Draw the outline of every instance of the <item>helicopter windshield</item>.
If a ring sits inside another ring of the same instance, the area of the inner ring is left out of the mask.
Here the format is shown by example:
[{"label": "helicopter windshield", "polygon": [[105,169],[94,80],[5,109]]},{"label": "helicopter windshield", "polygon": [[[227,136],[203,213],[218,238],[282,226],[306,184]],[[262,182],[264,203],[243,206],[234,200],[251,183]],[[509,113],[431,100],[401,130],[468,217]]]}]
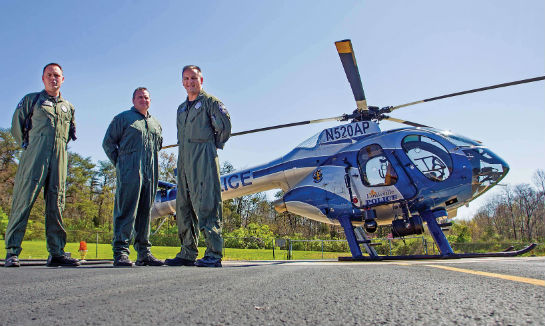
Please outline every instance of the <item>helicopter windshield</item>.
[{"label": "helicopter windshield", "polygon": [[470,139],[461,135],[452,133],[453,132],[447,131],[440,131],[441,135],[446,138],[457,147],[464,147],[481,146],[481,144],[476,141]]},{"label": "helicopter windshield", "polygon": [[472,166],[473,178],[472,182],[473,196],[475,197],[480,195],[485,192],[497,183],[507,174],[509,167],[502,159],[487,149],[482,147],[478,148],[462,149],[470,161]]}]

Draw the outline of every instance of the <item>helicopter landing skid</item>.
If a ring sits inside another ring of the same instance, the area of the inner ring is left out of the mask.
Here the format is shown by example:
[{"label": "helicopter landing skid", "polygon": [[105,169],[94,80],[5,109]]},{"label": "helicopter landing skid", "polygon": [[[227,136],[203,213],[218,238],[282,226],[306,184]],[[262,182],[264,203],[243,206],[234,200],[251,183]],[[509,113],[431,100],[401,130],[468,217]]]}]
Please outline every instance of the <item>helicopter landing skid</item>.
[{"label": "helicopter landing skid", "polygon": [[452,254],[446,255],[416,255],[394,256],[370,256],[348,257],[338,257],[338,261],[377,261],[400,260],[415,260],[438,259],[449,259],[470,258],[493,257],[512,257],[524,254],[534,249],[537,245],[536,243],[532,243],[532,244],[520,250],[513,250],[510,247],[506,249],[511,249],[501,252],[475,253]]}]

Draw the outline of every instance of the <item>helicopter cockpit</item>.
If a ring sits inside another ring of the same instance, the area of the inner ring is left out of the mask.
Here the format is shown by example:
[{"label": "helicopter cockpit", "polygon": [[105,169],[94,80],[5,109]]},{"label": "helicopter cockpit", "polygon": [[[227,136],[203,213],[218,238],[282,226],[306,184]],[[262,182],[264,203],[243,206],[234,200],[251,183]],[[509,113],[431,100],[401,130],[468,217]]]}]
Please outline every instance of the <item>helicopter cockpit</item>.
[{"label": "helicopter cockpit", "polygon": [[506,175],[509,170],[508,164],[495,154],[488,149],[483,147],[481,143],[453,133],[448,131],[440,131],[441,135],[447,139],[463,151],[471,163],[472,167],[472,185],[473,199],[481,195],[498,182]]},{"label": "helicopter cockpit", "polygon": [[489,150],[483,147],[475,147],[471,148],[463,149],[463,151],[469,159],[472,165],[473,178],[472,181],[472,189],[474,198],[479,196],[501,180],[505,176],[509,170],[508,164]]},{"label": "helicopter cockpit", "polygon": [[[437,184],[438,188],[433,188],[435,193],[442,187],[450,187],[455,184],[460,176],[460,168],[464,168],[464,160],[467,167],[467,160],[456,159],[455,155],[464,155],[469,161],[471,173],[471,192],[467,198],[475,198],[485,192],[502,179],[510,168],[502,159],[478,142],[449,131],[442,131],[431,128],[422,128],[420,132],[405,132],[397,141],[408,160],[402,163],[403,166],[410,167],[406,172],[410,174],[417,173],[411,177],[409,183],[404,186],[397,184],[400,179],[401,170],[396,172],[395,163],[396,159],[386,154],[384,148],[377,144],[372,144],[362,147],[357,157],[361,180],[365,187],[376,187],[395,186],[399,189],[404,189],[403,197],[411,196],[411,192],[406,189],[415,189],[408,184],[413,183],[420,190]],[[401,180],[407,181],[406,177],[401,176]],[[451,180],[453,175],[457,175],[455,180]],[[394,143],[389,146],[396,146]],[[439,186],[440,182],[444,186]]]}]

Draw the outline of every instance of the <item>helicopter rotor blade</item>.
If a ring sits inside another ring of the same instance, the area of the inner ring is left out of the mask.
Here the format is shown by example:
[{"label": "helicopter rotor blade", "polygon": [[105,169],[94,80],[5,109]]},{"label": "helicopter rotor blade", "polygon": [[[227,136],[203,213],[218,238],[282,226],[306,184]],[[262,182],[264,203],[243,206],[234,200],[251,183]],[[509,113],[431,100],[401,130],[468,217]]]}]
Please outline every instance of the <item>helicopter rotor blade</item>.
[{"label": "helicopter rotor blade", "polygon": [[[286,128],[296,126],[310,124],[319,123],[331,121],[343,121],[348,119],[347,115],[340,116],[328,118],[309,120],[291,123],[272,126],[261,128],[232,133],[231,136],[236,136],[259,132],[264,131],[276,129]],[[175,147],[179,145],[177,144],[170,145],[164,146],[160,149],[165,149]]]},{"label": "helicopter rotor blade", "polygon": [[399,123],[404,124],[415,127],[423,127],[432,128],[432,127],[425,125],[409,121],[390,117],[388,116],[384,116],[383,119]]},{"label": "helicopter rotor blade", "polygon": [[296,126],[316,123],[320,123],[330,121],[340,121],[346,118],[346,115],[341,115],[343,116],[340,116],[329,118],[310,120],[291,123],[278,125],[267,127],[255,129],[239,132],[232,133],[231,136],[235,136],[264,131],[284,128]]},{"label": "helicopter rotor blade", "polygon": [[418,101],[408,103],[396,106],[389,108],[389,112],[400,108],[422,103],[429,102],[441,99],[472,93],[493,89],[510,86],[527,83],[539,81],[545,79],[545,76],[541,76],[532,78],[516,81],[494,85],[465,91],[458,92],[440,96],[430,98]]},{"label": "helicopter rotor blade", "polygon": [[336,47],[346,75],[349,82],[359,111],[364,111],[368,110],[368,108],[359,72],[351,41],[350,39],[335,42]]}]

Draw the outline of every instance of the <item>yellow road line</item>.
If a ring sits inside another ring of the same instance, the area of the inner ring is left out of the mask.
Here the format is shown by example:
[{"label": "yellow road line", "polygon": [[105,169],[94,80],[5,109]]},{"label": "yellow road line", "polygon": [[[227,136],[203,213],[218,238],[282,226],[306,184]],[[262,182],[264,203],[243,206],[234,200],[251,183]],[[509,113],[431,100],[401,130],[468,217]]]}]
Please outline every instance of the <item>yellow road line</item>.
[{"label": "yellow road line", "polygon": [[448,266],[438,265],[423,265],[425,266],[437,268],[447,270],[454,271],[471,274],[490,277],[497,278],[514,281],[519,282],[527,283],[540,286],[545,286],[545,280],[542,280],[530,278],[515,276],[503,274],[492,273],[458,268]]}]

